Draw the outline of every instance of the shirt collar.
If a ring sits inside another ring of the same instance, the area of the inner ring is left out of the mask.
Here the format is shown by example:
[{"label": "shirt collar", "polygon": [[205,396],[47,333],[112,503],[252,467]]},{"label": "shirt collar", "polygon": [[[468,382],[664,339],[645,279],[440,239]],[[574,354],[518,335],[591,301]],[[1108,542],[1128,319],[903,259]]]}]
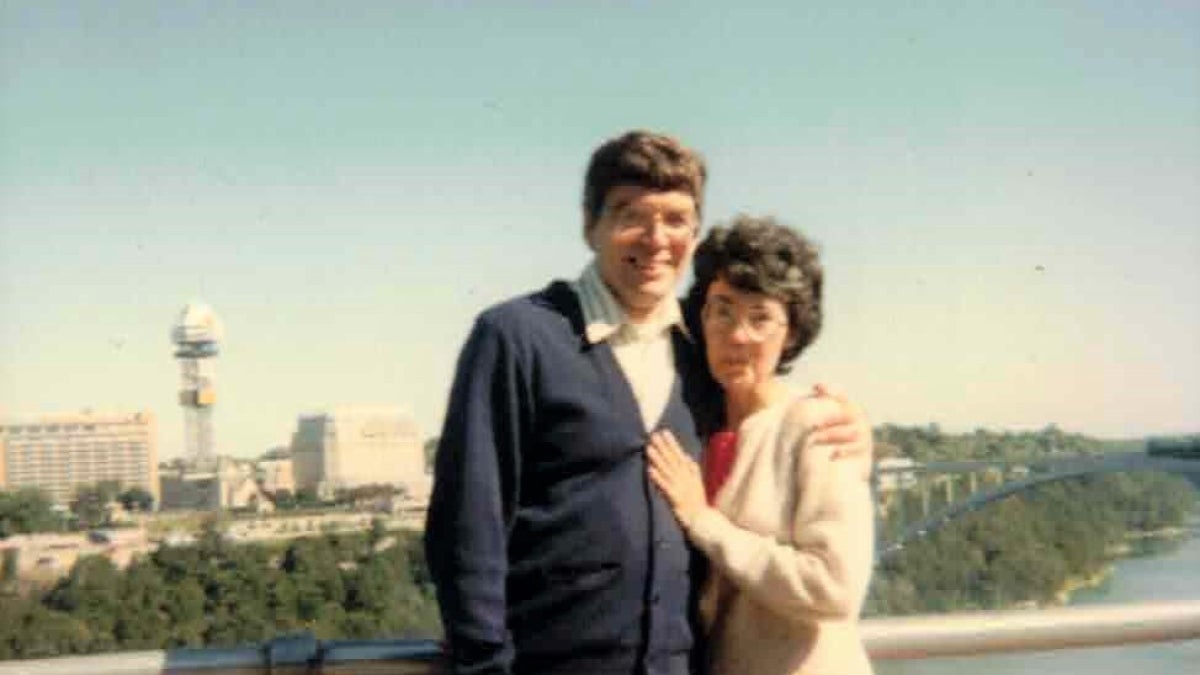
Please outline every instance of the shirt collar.
[{"label": "shirt collar", "polygon": [[657,334],[677,326],[682,334],[690,338],[678,299],[673,297],[664,301],[653,318],[642,324],[629,323],[626,313],[602,279],[594,260],[585,267],[573,286],[580,301],[585,328],[585,336],[589,344],[597,344],[624,330],[637,338]]}]

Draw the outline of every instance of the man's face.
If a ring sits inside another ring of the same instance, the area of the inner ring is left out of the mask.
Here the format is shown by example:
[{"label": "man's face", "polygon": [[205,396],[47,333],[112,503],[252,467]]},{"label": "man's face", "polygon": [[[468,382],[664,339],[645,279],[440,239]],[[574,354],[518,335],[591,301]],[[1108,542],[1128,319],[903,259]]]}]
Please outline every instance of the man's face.
[{"label": "man's face", "polygon": [[609,190],[600,213],[587,233],[587,241],[595,254],[601,277],[633,321],[643,320],[656,310],[665,299],[673,297],[679,280],[690,261],[695,247],[698,227],[695,201],[691,195],[680,191],[658,191],[636,186],[622,185]]}]

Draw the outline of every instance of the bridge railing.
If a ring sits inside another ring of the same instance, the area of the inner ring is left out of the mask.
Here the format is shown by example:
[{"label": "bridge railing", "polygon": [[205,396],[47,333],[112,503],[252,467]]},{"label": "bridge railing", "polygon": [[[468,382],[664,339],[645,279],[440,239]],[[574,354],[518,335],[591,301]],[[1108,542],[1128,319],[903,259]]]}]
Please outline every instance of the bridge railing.
[{"label": "bridge railing", "polygon": [[[862,621],[862,638],[873,661],[899,660],[1095,647],[1200,639],[1200,601],[1106,605],[1035,610],[1007,610],[869,619]],[[201,673],[244,674],[286,673],[432,675],[445,672],[438,644],[428,640],[318,641],[307,635],[278,638],[260,645],[228,649],[190,649],[6,662],[0,664],[0,675],[145,675]]]}]

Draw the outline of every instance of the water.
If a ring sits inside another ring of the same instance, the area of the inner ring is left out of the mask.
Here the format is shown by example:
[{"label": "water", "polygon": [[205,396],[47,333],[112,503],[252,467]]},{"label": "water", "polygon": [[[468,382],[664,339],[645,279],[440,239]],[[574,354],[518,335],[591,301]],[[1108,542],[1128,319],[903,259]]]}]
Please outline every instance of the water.
[{"label": "water", "polygon": [[[969,658],[951,658],[882,662],[875,664],[876,675],[1023,675],[1031,673],[1050,673],[1056,675],[1134,674],[1139,675],[1189,675],[1200,673],[1200,640],[1127,646],[1042,652]],[[1076,592],[1069,605],[1130,603],[1147,601],[1200,600],[1200,525],[1193,524],[1192,536],[1181,541],[1147,544],[1145,554],[1121,560],[1114,564],[1114,573],[1103,586]]]}]

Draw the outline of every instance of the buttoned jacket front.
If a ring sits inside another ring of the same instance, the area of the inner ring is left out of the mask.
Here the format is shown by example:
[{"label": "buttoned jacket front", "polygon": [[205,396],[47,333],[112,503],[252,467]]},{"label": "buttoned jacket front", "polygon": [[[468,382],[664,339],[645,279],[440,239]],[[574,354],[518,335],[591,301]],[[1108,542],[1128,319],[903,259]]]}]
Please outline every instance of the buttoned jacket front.
[{"label": "buttoned jacket front", "polygon": [[[691,649],[693,556],[667,504],[646,478],[644,451],[648,438],[636,402],[607,344],[586,341],[578,300],[568,284],[556,281],[544,290],[489,309],[479,316],[460,358],[437,456],[435,483],[426,530],[426,554],[435,581],[454,662],[459,672],[534,673],[659,673]],[[680,333],[673,335],[677,379],[658,427],[671,429],[694,456],[700,447],[690,408],[709,406],[712,393],[693,344]]]}]

